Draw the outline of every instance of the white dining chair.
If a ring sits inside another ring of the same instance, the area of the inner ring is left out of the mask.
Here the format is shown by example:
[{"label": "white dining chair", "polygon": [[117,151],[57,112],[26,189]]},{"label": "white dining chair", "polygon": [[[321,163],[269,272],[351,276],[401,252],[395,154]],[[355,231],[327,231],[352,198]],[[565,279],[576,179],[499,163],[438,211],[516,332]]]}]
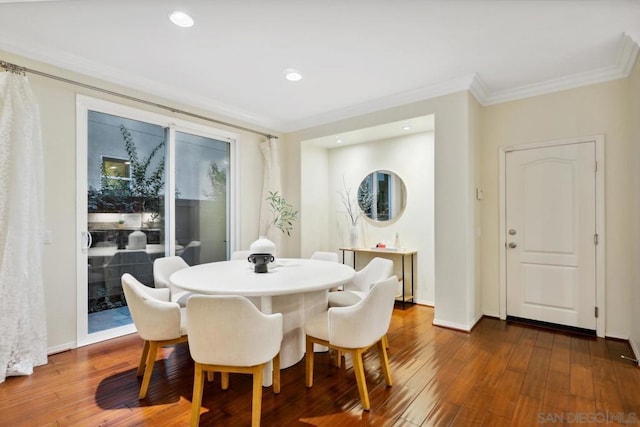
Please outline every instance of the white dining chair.
[{"label": "white dining chair", "polygon": [[170,256],[166,257],[156,258],[153,263],[153,272],[154,284],[156,288],[169,288],[171,291],[170,300],[177,303],[182,307],[186,307],[186,300],[192,295],[190,292],[182,290],[172,285],[169,279],[173,273],[182,269],[190,267],[181,256]]},{"label": "white dining chair", "polygon": [[392,260],[375,256],[367,265],[356,273],[353,279],[344,285],[344,291],[339,291],[329,292],[328,301],[329,307],[344,307],[354,305],[364,298],[374,283],[387,279],[393,274],[393,270],[394,264]]},{"label": "white dining chair", "polygon": [[249,373],[253,375],[252,410],[252,427],[260,426],[262,394],[262,380],[263,370],[267,363],[273,360],[273,393],[280,393],[280,364],[279,353],[283,336],[283,317],[281,313],[267,315],[262,313],[244,296],[195,295],[187,300],[187,314],[190,322],[189,333],[189,349],[195,364],[191,425],[197,426],[199,421],[204,382],[204,372],[218,371],[222,373],[222,389],[228,388],[229,373]]},{"label": "white dining chair", "polygon": [[363,410],[369,410],[370,406],[362,355],[367,350],[376,344],[380,353],[381,366],[387,386],[392,386],[392,381],[387,354],[383,339],[388,331],[393,309],[397,284],[396,275],[385,280],[375,283],[365,297],[353,306],[329,308],[326,312],[318,314],[305,322],[306,347],[305,364],[305,376],[306,386],[310,388],[313,384],[314,357],[313,344],[319,344],[351,355],[355,375]]},{"label": "white dining chair", "polygon": [[187,326],[185,314],[185,309],[181,310],[178,304],[170,301],[170,288],[151,288],[141,283],[129,273],[125,273],[122,277],[122,286],[131,315],[139,335],[144,341],[144,346],[137,372],[138,377],[144,373],[139,395],[140,400],[146,396],[156,357],[158,348],[187,341]]}]

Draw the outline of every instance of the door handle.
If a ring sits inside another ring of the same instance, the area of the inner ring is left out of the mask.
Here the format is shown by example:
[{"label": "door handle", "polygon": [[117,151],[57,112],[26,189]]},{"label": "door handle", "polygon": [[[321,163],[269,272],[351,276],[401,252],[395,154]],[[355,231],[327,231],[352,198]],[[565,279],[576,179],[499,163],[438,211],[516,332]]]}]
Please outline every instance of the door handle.
[{"label": "door handle", "polygon": [[513,248],[512,249],[517,247],[517,244],[514,242],[510,242],[508,245],[509,248]]},{"label": "door handle", "polygon": [[84,251],[88,250],[91,247],[92,243],[92,237],[91,233],[87,231],[82,231],[84,232],[81,232],[82,239],[81,244],[81,249]]}]

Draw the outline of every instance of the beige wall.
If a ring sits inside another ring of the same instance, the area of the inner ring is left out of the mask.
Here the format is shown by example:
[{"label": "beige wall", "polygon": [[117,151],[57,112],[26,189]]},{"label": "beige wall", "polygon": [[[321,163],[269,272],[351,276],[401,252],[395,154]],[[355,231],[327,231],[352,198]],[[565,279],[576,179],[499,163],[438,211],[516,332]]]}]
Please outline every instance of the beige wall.
[{"label": "beige wall", "polygon": [[640,357],[640,315],[637,314],[640,307],[640,261],[640,217],[640,100],[640,61],[637,60],[630,77],[630,108],[631,116],[630,120],[631,124],[631,145],[632,149],[629,157],[630,163],[630,167],[633,173],[633,182],[631,194],[632,204],[632,214],[633,224],[631,238],[634,244],[632,259],[634,267],[633,278],[631,285],[632,294],[630,300],[631,336],[630,340],[636,357]]},{"label": "beige wall", "polygon": [[499,315],[499,239],[498,148],[505,146],[605,134],[605,197],[606,293],[606,336],[628,338],[630,315],[629,297],[634,265],[638,261],[633,259],[633,247],[630,232],[632,225],[631,197],[634,192],[629,159],[633,144],[630,135],[631,123],[628,106],[629,80],[623,79],[483,108],[483,135],[481,161],[482,169],[481,175],[484,191],[482,205],[483,309],[485,314]]},{"label": "beige wall", "polygon": [[[45,156],[45,228],[53,232],[53,243],[44,247],[44,278],[46,313],[48,328],[48,348],[52,351],[58,351],[76,345],[76,269],[79,240],[79,230],[87,225],[76,224],[76,94],[82,94],[172,116],[168,111],[156,109],[36,75],[30,73],[29,80],[40,105]],[[200,123],[239,134],[239,152],[241,160],[241,178],[240,186],[241,238],[240,247],[247,247],[258,235],[258,206],[260,202],[262,177],[262,161],[257,142],[265,138],[257,135],[200,121]],[[41,71],[80,81],[151,101],[167,104],[186,110],[205,115],[211,115],[204,111],[199,111],[145,94],[141,94],[130,90],[0,51],[0,57],[4,60]],[[227,121],[225,117],[214,118]],[[182,120],[187,118],[177,115]]]},{"label": "beige wall", "polygon": [[300,193],[301,207],[301,214],[299,230],[300,236],[301,256],[308,257],[315,251],[322,251],[337,252],[337,246],[330,244],[330,232],[332,228],[328,213],[330,200],[329,177],[329,153],[327,149],[307,144],[301,148],[301,171],[305,171],[301,175],[301,189]]}]

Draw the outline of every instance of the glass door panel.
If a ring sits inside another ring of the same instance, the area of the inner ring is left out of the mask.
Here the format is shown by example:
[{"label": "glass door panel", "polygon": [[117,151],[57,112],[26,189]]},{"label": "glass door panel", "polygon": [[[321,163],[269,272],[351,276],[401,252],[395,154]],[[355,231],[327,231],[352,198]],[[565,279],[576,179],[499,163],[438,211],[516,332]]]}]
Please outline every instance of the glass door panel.
[{"label": "glass door panel", "polygon": [[165,201],[165,161],[167,128],[157,125],[94,111],[88,111],[87,178],[87,229],[90,234],[90,245],[88,249],[88,334],[96,333],[133,323],[121,287],[121,275],[128,272],[146,285],[153,287],[153,274],[152,265],[154,258],[165,255],[164,221]]},{"label": "glass door panel", "polygon": [[175,132],[175,224],[176,254],[182,256],[189,265],[225,260],[228,259],[229,201],[229,181],[230,143],[190,133]]}]

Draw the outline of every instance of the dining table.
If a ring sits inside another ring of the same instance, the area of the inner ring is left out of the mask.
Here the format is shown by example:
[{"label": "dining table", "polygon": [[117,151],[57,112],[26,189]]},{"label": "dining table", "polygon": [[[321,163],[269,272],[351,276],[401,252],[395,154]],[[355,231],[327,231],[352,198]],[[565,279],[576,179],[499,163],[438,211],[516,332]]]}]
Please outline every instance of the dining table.
[{"label": "dining table", "polygon": [[[219,295],[240,295],[248,298],[262,313],[269,314],[278,312],[283,314],[283,340],[280,353],[281,368],[284,369],[297,363],[304,357],[305,347],[304,323],[306,319],[317,313],[328,310],[328,290],[348,282],[355,276],[355,270],[351,267],[337,262],[296,258],[276,258],[274,262],[268,264],[267,273],[255,273],[254,265],[247,260],[235,260],[206,263],[179,270],[170,276],[170,282],[178,288],[196,294]],[[270,363],[266,368],[263,377],[263,386],[270,386],[272,381],[272,368]]]}]

